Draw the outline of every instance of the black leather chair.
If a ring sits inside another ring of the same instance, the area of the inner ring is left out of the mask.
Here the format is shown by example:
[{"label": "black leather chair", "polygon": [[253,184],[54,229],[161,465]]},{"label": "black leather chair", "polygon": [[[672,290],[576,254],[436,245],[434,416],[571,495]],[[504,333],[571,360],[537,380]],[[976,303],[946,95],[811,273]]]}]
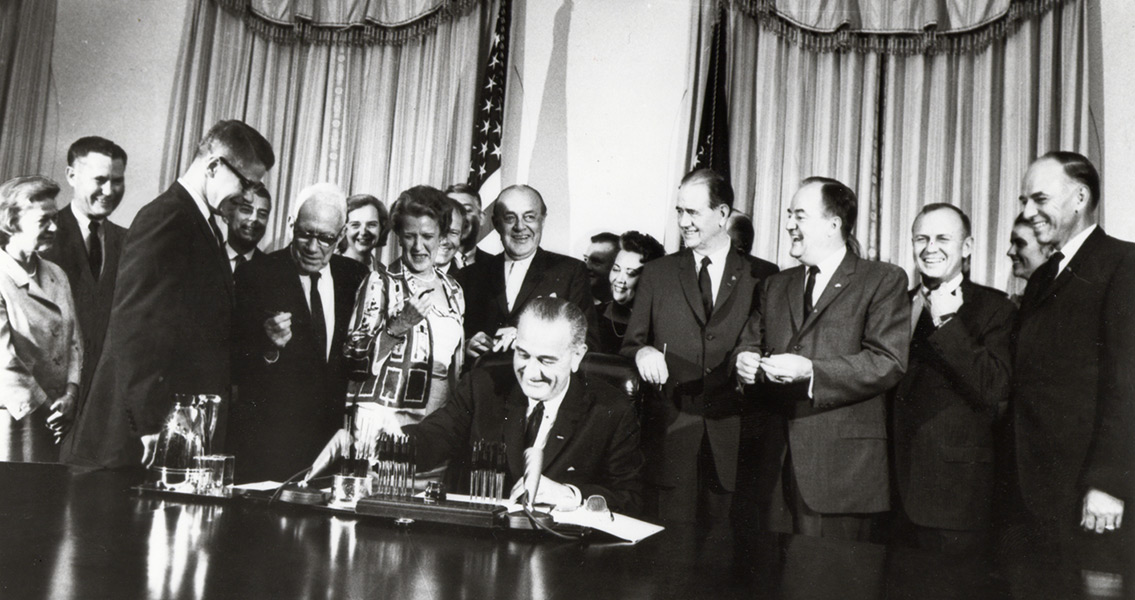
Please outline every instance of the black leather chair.
[{"label": "black leather chair", "polygon": [[[632,360],[616,355],[588,352],[581,363],[579,373],[585,382],[589,380],[602,381],[622,391],[637,408],[641,408],[642,396],[642,387],[637,368]],[[512,363],[512,352],[484,354],[476,363],[474,368],[503,366]]]}]

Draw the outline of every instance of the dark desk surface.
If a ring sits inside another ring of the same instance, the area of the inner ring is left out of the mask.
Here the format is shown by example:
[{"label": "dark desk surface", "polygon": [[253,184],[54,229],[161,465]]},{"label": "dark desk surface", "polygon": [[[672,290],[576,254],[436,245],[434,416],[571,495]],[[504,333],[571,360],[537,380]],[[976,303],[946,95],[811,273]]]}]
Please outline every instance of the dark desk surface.
[{"label": "dark desk surface", "polygon": [[342,517],[304,509],[239,501],[224,503],[181,503],[130,491],[138,477],[116,472],[71,473],[60,465],[0,463],[0,598],[367,598],[570,599],[747,598],[857,599],[862,598],[962,598],[966,600],[999,597],[986,565],[967,565],[934,554],[795,536],[763,535],[736,547],[729,535],[677,526],[633,546],[598,537],[584,544],[527,533],[479,530],[417,523],[406,528],[381,519]]}]

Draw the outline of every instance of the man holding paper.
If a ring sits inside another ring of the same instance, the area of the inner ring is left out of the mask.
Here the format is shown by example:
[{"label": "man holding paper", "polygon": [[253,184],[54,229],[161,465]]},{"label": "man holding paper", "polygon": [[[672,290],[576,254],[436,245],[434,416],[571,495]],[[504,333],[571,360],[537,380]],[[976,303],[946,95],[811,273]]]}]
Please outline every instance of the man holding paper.
[{"label": "man holding paper", "polygon": [[[542,468],[534,502],[562,509],[577,508],[590,495],[603,495],[612,511],[634,514],[641,508],[641,476],[643,461],[639,448],[639,424],[633,405],[617,389],[598,381],[585,381],[576,374],[586,349],[587,321],[581,309],[573,303],[552,296],[532,299],[520,313],[511,371],[506,367],[474,369],[459,382],[446,405],[416,425],[404,427],[404,433],[412,438],[416,449],[415,462],[419,470],[430,469],[450,460],[451,484],[461,491],[466,487],[471,449],[476,441],[502,442],[506,445],[507,469],[505,486],[515,501],[524,493],[525,453],[530,448],[543,453]],[[334,459],[345,455],[351,438],[346,431],[339,431],[314,463],[311,474],[322,472]],[[373,443],[379,432],[364,431],[360,437]],[[398,429],[392,423],[382,429]]]}]

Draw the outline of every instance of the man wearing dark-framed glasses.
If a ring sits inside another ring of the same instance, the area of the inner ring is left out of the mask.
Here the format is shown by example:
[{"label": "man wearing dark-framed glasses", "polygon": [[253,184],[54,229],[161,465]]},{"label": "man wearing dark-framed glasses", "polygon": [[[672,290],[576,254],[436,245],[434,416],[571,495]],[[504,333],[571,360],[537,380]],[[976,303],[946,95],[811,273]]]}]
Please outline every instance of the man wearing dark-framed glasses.
[{"label": "man wearing dark-framed glasses", "polygon": [[174,394],[217,394],[228,400],[230,384],[230,333],[233,286],[222,230],[213,217],[222,202],[238,200],[245,192],[256,189],[276,158],[270,144],[258,131],[239,120],[218,121],[204,136],[188,168],[171,187],[139,211],[126,235],[102,357],[95,369],[88,397],[61,459],[70,464],[111,468],[150,463],[159,433],[170,410]]}]

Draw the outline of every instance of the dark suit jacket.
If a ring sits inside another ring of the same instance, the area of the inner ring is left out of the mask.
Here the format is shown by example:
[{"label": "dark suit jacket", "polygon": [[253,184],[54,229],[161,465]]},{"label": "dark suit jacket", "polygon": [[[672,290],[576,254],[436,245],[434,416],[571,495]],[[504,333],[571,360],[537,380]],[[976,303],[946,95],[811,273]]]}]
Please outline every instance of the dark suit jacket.
[{"label": "dark suit jacket", "polygon": [[643,346],[650,345],[661,351],[665,347],[669,378],[661,394],[650,395],[646,406],[650,452],[650,476],[653,482],[665,486],[675,485],[674,477],[656,457],[665,455],[665,426],[674,421],[679,411],[704,415],[719,480],[727,491],[734,488],[740,431],[741,396],[732,377],[731,355],[744,325],[758,307],[758,287],[761,281],[777,272],[779,267],[769,262],[733,251],[728,254],[711,315],[707,322],[697,282],[697,269],[692,250],[687,249],[646,263],[639,281],[629,322],[620,354],[632,359]]},{"label": "dark suit jacket", "polygon": [[[1038,290],[1035,278],[1027,286],[1018,315],[1011,402],[1017,475],[1025,504],[1035,515],[1078,524],[1083,493],[1091,486],[1129,502],[1133,497],[1135,454],[1135,302],[1135,244],[1116,240],[1097,228],[1088,238],[1047,291]],[[1124,518],[1123,530],[1130,527]]]},{"label": "dark suit jacket", "polygon": [[[578,486],[584,499],[593,494],[603,495],[613,511],[635,514],[641,509],[641,476],[643,460],[639,447],[639,424],[633,405],[622,392],[598,380],[585,381],[574,374],[545,446],[542,474],[558,482]],[[416,425],[404,429],[415,440],[417,463],[420,469],[433,468],[448,459],[456,481],[467,484],[468,463],[473,443],[479,440],[503,442],[507,445],[508,474],[505,485],[506,493],[524,473],[524,431],[528,400],[519,386],[510,365],[499,367],[475,368],[460,380],[448,403]]]},{"label": "dark suit jacket", "polygon": [[114,293],[119,261],[127,230],[104,219],[103,265],[100,277],[96,280],[90,271],[87,248],[84,241],[84,232],[80,231],[78,223],[70,206],[65,206],[58,212],[56,233],[54,245],[42,256],[61,266],[67,276],[75,303],[77,317],[83,337],[84,358],[79,397],[80,403],[85,396],[102,350]]},{"label": "dark suit jacket", "polygon": [[[742,335],[737,352],[766,350],[772,354],[793,353],[813,360],[812,397],[808,395],[808,381],[785,385],[766,383],[758,390],[759,401],[772,403],[787,422],[787,435],[799,490],[808,507],[820,513],[870,513],[888,510],[890,502],[885,394],[899,382],[906,368],[911,331],[906,272],[894,265],[859,259],[849,251],[828,283],[807,320],[803,319],[804,266],[795,267],[767,279],[761,290],[760,314],[751,318]],[[785,449],[766,445],[764,476],[779,479]],[[770,432],[769,443],[776,443],[774,432]]]},{"label": "dark suit jacket", "polygon": [[588,322],[587,342],[590,348],[598,347],[596,316],[586,269],[582,261],[538,248],[523,281],[512,311],[508,311],[505,284],[504,254],[493,255],[458,271],[456,277],[465,294],[466,306],[464,324],[467,340],[480,331],[486,332],[491,338],[500,327],[514,326],[525,303],[532,298],[554,295],[581,307]]},{"label": "dark suit jacket", "polygon": [[904,512],[911,521],[920,526],[956,530],[980,531],[989,529],[994,485],[994,428],[999,404],[1008,400],[1010,372],[1010,337],[1016,308],[1003,292],[964,280],[961,286],[963,303],[955,316],[928,336],[924,344],[912,344],[907,371],[895,391],[892,408],[896,481]]},{"label": "dark suit jacket", "polygon": [[232,279],[226,255],[190,194],[178,182],[140,210],[128,231],[121,258],[104,351],[94,373],[88,398],[60,458],[66,463],[86,466],[119,467],[138,464],[141,458],[140,435],[159,433],[173,404],[174,393],[217,394],[228,397],[230,382],[230,326],[233,294]]},{"label": "dark suit jacket", "polygon": [[[240,481],[269,479],[282,481],[311,464],[329,438],[341,427],[345,403],[346,378],[343,366],[342,347],[358,287],[367,274],[366,266],[341,256],[332,256],[330,266],[335,291],[333,333],[329,358],[323,359],[323,348],[316,348],[310,312],[297,269],[287,247],[244,264],[236,271],[236,306],[234,314],[234,377],[240,391],[232,406],[227,437],[229,451],[236,456],[236,476]],[[292,337],[272,364],[265,361],[264,354],[274,348],[263,328],[264,319],[275,312],[289,312],[292,316]]]}]

